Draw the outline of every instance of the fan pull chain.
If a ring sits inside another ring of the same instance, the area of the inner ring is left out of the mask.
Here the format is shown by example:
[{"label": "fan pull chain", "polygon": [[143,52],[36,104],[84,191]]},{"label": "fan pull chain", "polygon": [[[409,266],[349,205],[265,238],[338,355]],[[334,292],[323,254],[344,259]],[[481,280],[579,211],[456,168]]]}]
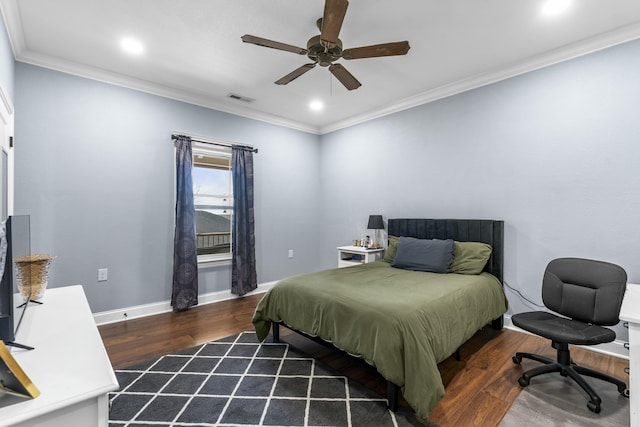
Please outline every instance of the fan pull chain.
[{"label": "fan pull chain", "polygon": [[333,76],[330,72],[329,74],[329,78],[330,82],[329,86],[330,92],[330,97],[332,97],[333,81]]}]

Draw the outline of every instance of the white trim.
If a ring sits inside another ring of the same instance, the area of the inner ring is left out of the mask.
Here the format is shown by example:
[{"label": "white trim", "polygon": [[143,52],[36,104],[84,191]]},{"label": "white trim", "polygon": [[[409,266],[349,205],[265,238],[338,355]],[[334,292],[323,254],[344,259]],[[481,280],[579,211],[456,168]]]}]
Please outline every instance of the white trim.
[{"label": "white trim", "polygon": [[[153,303],[109,311],[94,313],[93,316],[97,325],[102,325],[164,313],[173,311],[169,301],[162,301],[164,302]],[[615,340],[614,342],[593,346],[578,346],[585,349],[629,360],[629,352],[624,346],[624,341]],[[229,291],[220,291],[204,294],[199,296],[199,305],[203,305],[228,300],[239,298],[238,296],[233,294]],[[273,281],[260,284],[256,290],[249,292],[246,296],[257,294],[264,293],[271,289],[278,281]],[[527,331],[523,330],[512,324],[510,315],[504,314],[504,328],[518,332],[534,335]]]},{"label": "white trim", "polygon": [[232,265],[232,255],[230,252],[223,254],[215,254],[199,255],[197,263],[199,269],[203,269],[215,267],[229,266]]},{"label": "white trim", "polygon": [[253,149],[256,148],[250,144],[208,137],[186,132],[174,131],[171,135],[183,135],[191,138],[194,146],[198,146],[205,150],[214,152],[219,152],[227,154],[231,157],[232,147],[235,145],[239,145]]},{"label": "white trim", "polygon": [[22,29],[17,0],[0,0],[0,4],[14,54],[16,60],[38,66],[78,76],[124,87],[252,119],[314,134],[321,135],[431,102],[532,71],[640,38],[640,23],[635,23],[567,45],[549,52],[526,59],[507,67],[493,70],[412,96],[391,104],[385,108],[373,110],[324,126],[316,126],[291,120],[272,114],[256,111],[246,107],[224,105],[200,94],[188,92],[140,79],[80,64],[27,50]]},{"label": "white trim", "polygon": [[[624,346],[624,342],[616,339],[615,341],[608,343],[590,346],[577,346],[579,347],[588,350],[604,354],[629,360],[629,351]],[[531,335],[535,335],[512,324],[510,315],[504,314],[504,327],[510,330]]]},{"label": "white trim", "polygon": [[6,111],[10,116],[14,113],[14,109],[12,101],[5,89],[3,84],[0,81],[0,99]]},{"label": "white trim", "polygon": [[[169,301],[163,301],[161,302],[153,303],[113,310],[102,312],[94,313],[93,317],[97,325],[103,325],[116,322],[138,318],[169,312],[173,310]],[[229,291],[220,291],[199,295],[199,306],[222,301],[240,298]],[[265,293],[278,282],[276,281],[259,284],[257,289],[244,295],[246,296],[263,293]]]},{"label": "white trim", "polygon": [[[6,184],[7,193],[6,195],[7,201],[6,212],[8,216],[14,213],[14,151],[10,142],[14,135],[14,110],[11,98],[6,91],[2,83],[0,81],[0,148],[1,146],[0,154],[6,153],[7,159]],[[4,186],[3,180],[4,176],[0,176],[0,186]]]},{"label": "white trim", "polygon": [[231,147],[226,147],[215,145],[208,144],[203,142],[192,141],[192,155],[199,155],[229,159],[232,157],[232,152]]},{"label": "white trim", "polygon": [[491,84],[549,66],[582,56],[640,38],[640,24],[636,23],[616,29],[612,31],[558,48],[513,64],[508,67],[501,68],[477,75],[426,91],[399,101],[384,108],[375,110],[352,117],[346,120],[336,122],[320,128],[320,134],[324,134],[365,122],[377,118],[388,115]]},{"label": "white trim", "polygon": [[156,83],[93,67],[30,51],[23,51],[16,56],[16,61],[54,70],[84,78],[115,85],[187,103],[260,121],[313,134],[319,134],[319,128],[314,126],[287,119],[282,117],[249,109],[220,104],[207,96],[173,88]]},{"label": "white trim", "polygon": [[15,58],[17,58],[24,49],[26,45],[24,37],[24,32],[22,26],[22,20],[20,16],[18,2],[15,0],[0,0],[0,11],[2,14],[6,29],[9,36],[9,41]]},{"label": "white trim", "polygon": [[7,92],[1,81],[0,84],[0,111],[2,114],[2,120],[5,125],[9,124],[7,117],[13,115],[14,111],[14,107],[11,98]]}]

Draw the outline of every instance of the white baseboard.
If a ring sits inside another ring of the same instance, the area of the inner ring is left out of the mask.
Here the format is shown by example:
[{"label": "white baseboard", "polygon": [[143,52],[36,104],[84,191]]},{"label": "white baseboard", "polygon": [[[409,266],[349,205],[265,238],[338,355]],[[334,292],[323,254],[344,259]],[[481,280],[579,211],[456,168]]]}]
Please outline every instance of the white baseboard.
[{"label": "white baseboard", "polygon": [[[154,303],[103,312],[94,313],[93,316],[97,325],[101,325],[153,315],[173,311],[169,301]],[[579,346],[585,349],[629,360],[629,351],[624,346],[624,341],[615,340],[614,342],[591,346]],[[199,305],[212,303],[239,298],[237,295],[233,294],[229,291],[221,291],[204,294],[199,296]],[[247,294],[246,296],[267,292],[278,282],[276,281],[259,284],[257,289]],[[504,315],[504,327],[511,330],[533,335],[530,332],[523,330],[512,324],[510,315]]]},{"label": "white baseboard", "polygon": [[[608,343],[590,346],[579,346],[581,348],[605,354],[612,356],[623,358],[629,360],[629,351],[624,346],[624,341],[615,340],[615,341]],[[508,329],[532,335],[534,335],[529,332],[522,329],[512,324],[511,320],[511,316],[505,314],[504,319],[504,327]]]},{"label": "white baseboard", "polygon": [[[100,312],[92,314],[97,325],[103,325],[116,322],[169,312],[173,310],[169,301],[163,301],[161,302],[153,303],[119,309],[115,310]],[[233,299],[242,298],[228,291],[222,291],[203,294],[198,296],[198,305],[202,305],[217,302]],[[244,295],[247,296],[266,292],[278,282],[276,281],[259,284],[257,289]]]}]

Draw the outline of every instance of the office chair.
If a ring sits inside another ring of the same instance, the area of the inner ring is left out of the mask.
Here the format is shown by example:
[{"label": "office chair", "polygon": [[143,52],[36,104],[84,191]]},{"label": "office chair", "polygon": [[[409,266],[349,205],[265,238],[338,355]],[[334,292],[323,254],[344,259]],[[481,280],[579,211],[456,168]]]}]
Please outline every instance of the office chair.
[{"label": "office chair", "polygon": [[571,357],[568,345],[592,345],[610,342],[616,338],[615,331],[602,326],[611,326],[617,324],[627,279],[626,271],[615,264],[599,261],[575,258],[561,258],[550,261],[545,271],[542,286],[542,294],[543,302],[546,307],[562,316],[543,311],[539,311],[516,314],[511,317],[512,323],[520,328],[551,340],[553,348],[557,349],[557,361],[537,354],[518,352],[513,357],[513,362],[519,365],[524,357],[544,364],[522,374],[518,381],[522,387],[528,386],[532,377],[557,371],[564,377],[569,377],[579,385],[589,396],[588,408],[595,413],[600,413],[601,400],[598,395],[582,376],[592,377],[615,384],[622,395],[628,397],[629,392],[624,382],[608,375],[574,363]]}]

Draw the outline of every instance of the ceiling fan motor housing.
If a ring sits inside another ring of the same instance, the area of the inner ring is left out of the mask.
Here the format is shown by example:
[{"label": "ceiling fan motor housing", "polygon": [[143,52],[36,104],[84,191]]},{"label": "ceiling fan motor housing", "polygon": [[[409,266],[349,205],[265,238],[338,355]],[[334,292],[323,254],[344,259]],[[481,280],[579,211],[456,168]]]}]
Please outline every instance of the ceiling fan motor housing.
[{"label": "ceiling fan motor housing", "polygon": [[316,61],[321,66],[326,67],[331,65],[333,61],[338,60],[342,55],[342,42],[338,39],[336,44],[331,46],[325,46],[318,35],[309,39],[307,43],[307,55],[311,60]]}]

